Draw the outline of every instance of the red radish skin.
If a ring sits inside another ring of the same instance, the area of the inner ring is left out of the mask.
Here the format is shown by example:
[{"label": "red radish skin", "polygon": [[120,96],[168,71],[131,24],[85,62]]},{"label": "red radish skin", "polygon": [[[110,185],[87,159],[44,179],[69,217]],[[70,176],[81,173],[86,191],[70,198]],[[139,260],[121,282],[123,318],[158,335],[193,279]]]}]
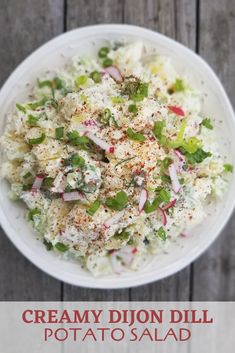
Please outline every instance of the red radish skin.
[{"label": "red radish skin", "polygon": [[176,164],[176,168],[178,172],[182,172],[184,164],[185,164],[185,158],[181,153],[180,151],[176,150],[174,150],[174,153],[177,159]]},{"label": "red radish skin", "polygon": [[175,198],[174,200],[173,200],[162,208],[165,210],[169,209],[173,207],[174,207],[177,201]]},{"label": "red radish skin", "polygon": [[177,106],[168,106],[168,109],[172,112],[179,116],[184,116],[185,114],[182,108]]},{"label": "red radish skin", "polygon": [[138,208],[140,214],[143,211],[145,203],[146,203],[148,196],[147,190],[146,189],[142,189],[140,193],[139,201],[139,205]]},{"label": "red radish skin", "polygon": [[171,164],[168,169],[169,171],[169,173],[172,185],[172,190],[176,193],[180,192],[181,186],[178,179],[176,168],[174,164]]},{"label": "red radish skin", "polygon": [[44,176],[40,175],[36,175],[36,177],[32,186],[31,191],[34,192],[38,190],[40,190],[42,183],[44,179]]},{"label": "red radish skin", "polygon": [[88,127],[89,126],[97,126],[97,123],[92,119],[88,119],[84,121],[84,125]]},{"label": "red radish skin", "polygon": [[126,211],[121,211],[119,212],[118,212],[115,214],[110,218],[105,221],[104,224],[105,229],[109,229],[111,225],[116,224],[123,216],[125,212]]},{"label": "red radish skin", "polygon": [[83,200],[84,198],[83,194],[79,192],[75,191],[76,192],[63,193],[62,196],[63,201],[68,202],[70,201]]},{"label": "red radish skin", "polygon": [[110,75],[117,83],[119,83],[123,82],[123,78],[120,71],[116,66],[112,65],[113,66],[110,66],[104,69],[104,71]]},{"label": "red radish skin", "polygon": [[89,131],[87,131],[83,134],[86,136],[91,140],[98,146],[103,150],[104,150],[108,153],[114,153],[114,146],[110,146],[107,142],[98,137],[91,132]]},{"label": "red radish skin", "polygon": [[165,226],[167,223],[167,219],[165,211],[160,207],[158,209],[161,215],[162,224]]}]

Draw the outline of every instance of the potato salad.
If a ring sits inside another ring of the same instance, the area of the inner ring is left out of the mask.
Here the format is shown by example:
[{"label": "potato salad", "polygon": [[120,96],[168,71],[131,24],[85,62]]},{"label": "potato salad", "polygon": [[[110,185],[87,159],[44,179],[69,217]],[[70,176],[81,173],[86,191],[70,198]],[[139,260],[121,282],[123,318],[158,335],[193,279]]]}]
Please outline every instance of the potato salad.
[{"label": "potato salad", "polygon": [[40,236],[46,251],[54,251],[67,259],[77,260],[95,276],[106,275],[112,273],[121,274],[129,270],[137,270],[143,267],[148,258],[167,246],[171,241],[180,236],[187,236],[188,231],[205,219],[207,202],[215,202],[217,197],[222,197],[226,188],[228,175],[233,169],[220,154],[214,129],[213,117],[204,116],[201,110],[202,95],[183,77],[176,72],[169,58],[147,53],[144,43],[136,42],[129,44],[113,44],[99,49],[96,57],[74,57],[71,63],[64,68],[49,72],[38,79],[28,101],[16,103],[16,110],[8,116],[5,132],[0,141],[6,158],[1,167],[1,175],[10,182],[9,197],[15,201],[23,201],[27,208],[26,218]]}]

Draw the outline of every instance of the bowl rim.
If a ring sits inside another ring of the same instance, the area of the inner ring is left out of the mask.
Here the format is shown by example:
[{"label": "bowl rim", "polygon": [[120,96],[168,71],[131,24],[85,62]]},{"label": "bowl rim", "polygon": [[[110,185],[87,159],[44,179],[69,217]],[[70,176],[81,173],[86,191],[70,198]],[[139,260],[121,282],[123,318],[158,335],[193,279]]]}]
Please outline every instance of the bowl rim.
[{"label": "bowl rim", "polygon": [[[26,244],[22,242],[20,237],[15,235],[15,231],[11,226],[11,224],[0,206],[0,222],[4,232],[18,250],[32,263],[42,271],[55,278],[66,283],[81,287],[101,289],[118,289],[134,287],[160,280],[176,273],[190,264],[203,254],[219,235],[227,223],[232,213],[235,206],[235,197],[224,219],[218,227],[216,231],[204,242],[203,246],[198,246],[192,249],[183,260],[179,259],[172,264],[167,265],[162,271],[159,271],[158,275],[154,275],[154,271],[149,271],[148,274],[144,273],[134,279],[126,278],[122,278],[122,282],[114,279],[112,280],[103,278],[96,281],[94,277],[84,278],[79,278],[79,274],[74,276],[66,271],[58,273],[56,264],[46,262]],[[60,34],[42,45],[28,56],[18,65],[5,82],[1,88],[0,93],[0,99],[6,89],[14,82],[17,76],[24,71],[33,59],[44,50],[51,46],[58,44],[78,32],[81,35],[92,35],[92,32],[104,34],[110,31],[117,33],[121,32],[125,38],[124,31],[128,35],[136,35],[137,32],[150,37],[155,41],[160,40],[173,45],[193,58],[210,73],[217,85],[217,88],[221,95],[222,99],[225,103],[233,122],[235,131],[235,116],[232,106],[223,86],[212,68],[208,65],[206,61],[193,51],[177,41],[155,31],[143,27],[126,24],[99,24],[97,25],[85,26]]]}]

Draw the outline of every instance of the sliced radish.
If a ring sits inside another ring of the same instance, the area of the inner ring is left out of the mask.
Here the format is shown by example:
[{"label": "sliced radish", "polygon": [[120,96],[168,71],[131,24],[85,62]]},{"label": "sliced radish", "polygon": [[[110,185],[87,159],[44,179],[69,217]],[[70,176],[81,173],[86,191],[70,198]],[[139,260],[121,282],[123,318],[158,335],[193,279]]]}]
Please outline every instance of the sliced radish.
[{"label": "sliced radish", "polygon": [[141,213],[147,200],[148,196],[147,190],[143,188],[140,193],[139,202],[138,208],[139,212],[140,213]]},{"label": "sliced radish", "polygon": [[168,203],[168,204],[163,207],[164,210],[170,209],[170,208],[174,207],[177,201],[176,199],[173,200]]},{"label": "sliced radish", "polygon": [[124,270],[124,268],[120,261],[117,257],[118,256],[116,251],[112,252],[110,256],[112,268],[114,272],[114,273],[119,274],[121,274]]},{"label": "sliced radish", "polygon": [[88,131],[84,133],[86,134],[85,135],[91,140],[98,146],[102,149],[109,153],[114,153],[114,146],[110,146],[107,142],[94,135],[92,132]]},{"label": "sliced radish", "polygon": [[181,232],[180,235],[181,237],[186,238],[190,235],[189,234],[184,232]]},{"label": "sliced radish", "polygon": [[40,175],[36,175],[34,182],[32,186],[32,190],[31,188],[32,191],[36,191],[40,189],[43,181],[44,180],[44,176]]},{"label": "sliced radish", "polygon": [[172,188],[175,193],[178,193],[180,190],[181,186],[179,182],[176,169],[174,164],[171,164],[168,169],[169,171],[169,173],[172,185]]},{"label": "sliced radish", "polygon": [[62,171],[60,171],[57,175],[53,183],[53,187],[51,189],[52,192],[57,193],[62,193],[64,192],[65,184],[65,177]]},{"label": "sliced radish", "polygon": [[123,216],[125,212],[124,210],[119,212],[118,212],[113,216],[105,221],[104,223],[104,227],[107,229],[111,227],[110,226],[117,223]]},{"label": "sliced radish", "polygon": [[98,124],[94,121],[96,120],[90,119],[86,119],[83,124],[86,126],[95,126]]},{"label": "sliced radish", "polygon": [[181,152],[177,150],[174,150],[174,153],[177,159],[176,164],[176,168],[178,172],[182,172],[184,164],[185,164],[185,158],[183,154],[181,154]]},{"label": "sliced radish", "polygon": [[70,201],[83,200],[84,198],[83,194],[81,192],[75,191],[73,192],[63,193],[62,196],[63,201],[67,202]]},{"label": "sliced radish", "polygon": [[182,108],[177,106],[168,106],[168,109],[177,115],[182,116],[186,115],[185,114]]},{"label": "sliced radish", "polygon": [[123,80],[123,78],[120,71],[117,67],[112,65],[113,66],[110,66],[104,69],[104,71],[110,75],[116,82],[121,83]]},{"label": "sliced radish", "polygon": [[[119,250],[114,250],[111,254],[111,262],[114,272],[118,274],[122,273],[124,270],[124,266],[130,266],[134,258],[134,254],[138,251],[137,248],[134,248],[130,246],[126,246]],[[120,258],[121,260],[121,261],[119,260]]]},{"label": "sliced radish", "polygon": [[120,250],[117,255],[118,255],[119,259],[120,257],[121,259],[124,264],[124,265],[129,266],[133,260],[133,255],[132,251],[131,253],[126,253],[121,251],[123,250]]},{"label": "sliced radish", "polygon": [[134,254],[139,251],[138,250],[135,246],[134,248],[130,246],[126,245],[128,246],[126,246],[119,251],[122,251],[123,253],[127,253],[130,254],[128,253]]},{"label": "sliced radish", "polygon": [[158,207],[159,212],[160,212],[162,223],[164,226],[167,224],[167,219],[165,211],[160,207]]}]

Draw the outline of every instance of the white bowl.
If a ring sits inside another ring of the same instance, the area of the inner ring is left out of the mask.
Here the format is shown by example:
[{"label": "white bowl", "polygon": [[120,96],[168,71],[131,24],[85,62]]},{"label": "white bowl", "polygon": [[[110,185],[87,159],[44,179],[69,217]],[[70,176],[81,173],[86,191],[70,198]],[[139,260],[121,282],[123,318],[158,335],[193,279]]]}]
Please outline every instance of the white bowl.
[{"label": "white bowl", "polygon": [[[98,25],[77,29],[61,35],[42,46],[26,59],[12,74],[2,88],[0,94],[1,119],[0,124],[0,135],[4,130],[6,113],[14,109],[15,103],[25,99],[29,87],[27,83],[31,83],[49,68],[60,67],[69,62],[70,58],[77,53],[84,54],[96,53],[101,44],[108,40],[127,41],[141,40],[156,48],[158,53],[170,57],[179,73],[183,73],[188,76],[192,84],[207,95],[203,105],[203,113],[210,116],[214,119],[218,136],[221,142],[222,152],[229,157],[229,162],[235,164],[235,117],[229,100],[219,80],[207,63],[193,52],[180,44],[158,33],[138,27],[127,25]],[[47,252],[42,244],[37,240],[35,234],[25,220],[25,209],[22,204],[11,202],[7,196],[9,185],[2,179],[0,183],[0,217],[1,225],[12,242],[32,263],[50,275],[70,284],[86,287],[97,288],[122,288],[136,286],[158,280],[177,272],[189,264],[205,251],[218,235],[228,220],[235,202],[235,175],[233,175],[227,192],[222,201],[213,206],[207,219],[199,226],[192,230],[188,238],[180,238],[170,246],[167,253],[156,255],[151,263],[138,272],[129,272],[121,276],[111,275],[101,278],[95,278],[86,271],[82,269],[78,263],[62,260],[52,252]]]}]

